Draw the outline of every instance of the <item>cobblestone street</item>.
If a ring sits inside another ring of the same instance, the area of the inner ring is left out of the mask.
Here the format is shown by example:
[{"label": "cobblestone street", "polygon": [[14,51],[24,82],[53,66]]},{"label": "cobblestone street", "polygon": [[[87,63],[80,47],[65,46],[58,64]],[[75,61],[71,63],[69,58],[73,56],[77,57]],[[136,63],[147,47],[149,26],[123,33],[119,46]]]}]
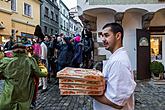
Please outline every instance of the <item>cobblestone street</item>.
[{"label": "cobblestone street", "polygon": [[151,82],[138,82],[137,85],[135,92],[135,97],[136,101],[135,101],[136,103],[135,110],[165,110],[165,85],[155,85],[154,86],[153,81],[149,81]]},{"label": "cobblestone street", "polygon": [[53,80],[53,81],[50,85],[49,83],[48,92],[42,93],[40,93],[42,91],[39,91],[39,96],[38,97],[36,110],[92,110],[92,105],[91,98],[87,96],[65,96],[61,97],[60,94],[58,87],[58,84],[55,83],[57,82]]},{"label": "cobblestone street", "polygon": [[[57,85],[55,80],[52,80],[52,83],[49,84],[49,87],[47,92],[43,93],[42,94],[40,90],[39,92],[39,96],[38,97],[36,110],[93,110],[92,107],[92,100],[90,97],[86,96],[65,96],[63,97],[58,94],[60,94],[59,92],[58,85]],[[135,104],[136,102],[135,110],[165,110],[165,86],[163,85],[154,85],[152,81],[147,82],[137,81],[137,87],[135,91],[135,100],[136,98]],[[0,80],[0,84],[2,87],[2,84]]]}]

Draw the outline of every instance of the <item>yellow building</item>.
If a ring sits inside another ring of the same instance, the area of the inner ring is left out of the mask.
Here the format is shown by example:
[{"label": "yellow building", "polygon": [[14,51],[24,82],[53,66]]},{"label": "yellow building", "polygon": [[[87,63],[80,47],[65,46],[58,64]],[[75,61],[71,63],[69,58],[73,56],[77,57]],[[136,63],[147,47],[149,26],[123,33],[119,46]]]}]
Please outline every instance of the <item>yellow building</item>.
[{"label": "yellow building", "polygon": [[11,8],[11,3],[9,2],[4,1],[6,0],[0,0],[0,44],[3,42],[1,41],[5,42],[6,40],[4,39],[9,37],[10,34],[11,36],[11,28],[12,30],[11,21],[11,17],[12,13]]},{"label": "yellow building", "polygon": [[1,44],[7,41],[9,37],[10,36],[12,35],[17,36],[21,36],[32,37],[33,33],[34,33],[35,27],[36,25],[40,24],[40,0],[4,0],[0,0],[0,44]]},{"label": "yellow building", "polygon": [[17,36],[22,36],[31,37],[33,35],[35,28],[36,25],[40,24],[40,1],[38,0],[12,0],[11,3],[11,9],[13,13],[12,16],[11,20],[12,22],[12,33],[16,35]]}]

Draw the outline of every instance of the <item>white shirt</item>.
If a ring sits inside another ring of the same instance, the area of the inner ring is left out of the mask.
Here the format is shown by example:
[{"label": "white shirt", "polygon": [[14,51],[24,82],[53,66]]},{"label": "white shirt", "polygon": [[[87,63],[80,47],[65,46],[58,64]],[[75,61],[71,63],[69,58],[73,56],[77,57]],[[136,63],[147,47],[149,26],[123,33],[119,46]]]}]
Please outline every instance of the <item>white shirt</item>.
[{"label": "white shirt", "polygon": [[41,44],[41,59],[47,60],[47,47],[45,43],[43,41]]},{"label": "white shirt", "polygon": [[[124,47],[120,47],[122,48],[117,49],[110,57],[105,66],[103,69],[103,74],[106,80],[107,87],[106,88],[105,95],[107,99],[116,104],[121,106],[125,106],[120,110],[134,110],[134,97],[133,93],[135,89],[136,85],[133,74],[131,68],[131,64],[128,56],[126,51],[125,51]],[[94,99],[93,104],[94,110],[118,110],[112,107],[101,103],[95,100]]]}]

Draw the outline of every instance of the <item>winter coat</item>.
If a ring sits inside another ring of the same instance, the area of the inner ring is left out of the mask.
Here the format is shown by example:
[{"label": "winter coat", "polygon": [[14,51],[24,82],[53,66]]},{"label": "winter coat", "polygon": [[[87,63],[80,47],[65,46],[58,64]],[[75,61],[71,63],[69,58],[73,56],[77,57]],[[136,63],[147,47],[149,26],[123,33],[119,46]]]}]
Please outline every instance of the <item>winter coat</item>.
[{"label": "winter coat", "polygon": [[63,44],[61,48],[60,49],[59,55],[57,60],[59,65],[62,67],[72,66],[71,63],[73,56],[73,49],[72,45]]},{"label": "winter coat", "polygon": [[45,76],[45,74],[41,72],[37,64],[35,59],[31,57],[29,57],[24,53],[15,54],[15,57],[11,58],[4,58],[0,60],[0,76],[3,75],[5,81],[4,84],[3,91],[0,95],[0,110],[28,110],[30,109],[30,105],[33,97],[34,91],[34,86],[35,88],[34,82],[34,78],[33,80],[34,75],[39,76]]},{"label": "winter coat", "polygon": [[82,61],[82,51],[83,53],[82,48],[83,48],[83,44],[80,42],[81,43],[76,43],[75,45],[74,52],[74,56],[72,60],[72,64],[80,64]]}]

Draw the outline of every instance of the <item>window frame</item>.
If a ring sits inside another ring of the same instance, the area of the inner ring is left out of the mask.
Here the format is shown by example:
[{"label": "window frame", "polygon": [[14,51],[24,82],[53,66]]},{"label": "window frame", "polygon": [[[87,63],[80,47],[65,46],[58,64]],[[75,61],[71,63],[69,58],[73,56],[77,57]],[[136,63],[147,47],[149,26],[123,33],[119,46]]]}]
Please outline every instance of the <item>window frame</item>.
[{"label": "window frame", "polygon": [[[13,0],[11,0],[11,10],[15,12],[17,11],[17,0]],[[15,10],[12,9],[12,2],[14,1],[15,3]]]},{"label": "window frame", "polygon": [[[30,17],[33,17],[33,12],[32,5],[28,3],[24,2],[23,5],[23,15]],[[28,10],[26,14],[26,11],[26,6],[28,6]]]},{"label": "window frame", "polygon": [[[47,7],[45,7],[44,14],[46,17],[49,17],[49,8]],[[46,13],[46,11],[47,11],[47,12]]]}]

